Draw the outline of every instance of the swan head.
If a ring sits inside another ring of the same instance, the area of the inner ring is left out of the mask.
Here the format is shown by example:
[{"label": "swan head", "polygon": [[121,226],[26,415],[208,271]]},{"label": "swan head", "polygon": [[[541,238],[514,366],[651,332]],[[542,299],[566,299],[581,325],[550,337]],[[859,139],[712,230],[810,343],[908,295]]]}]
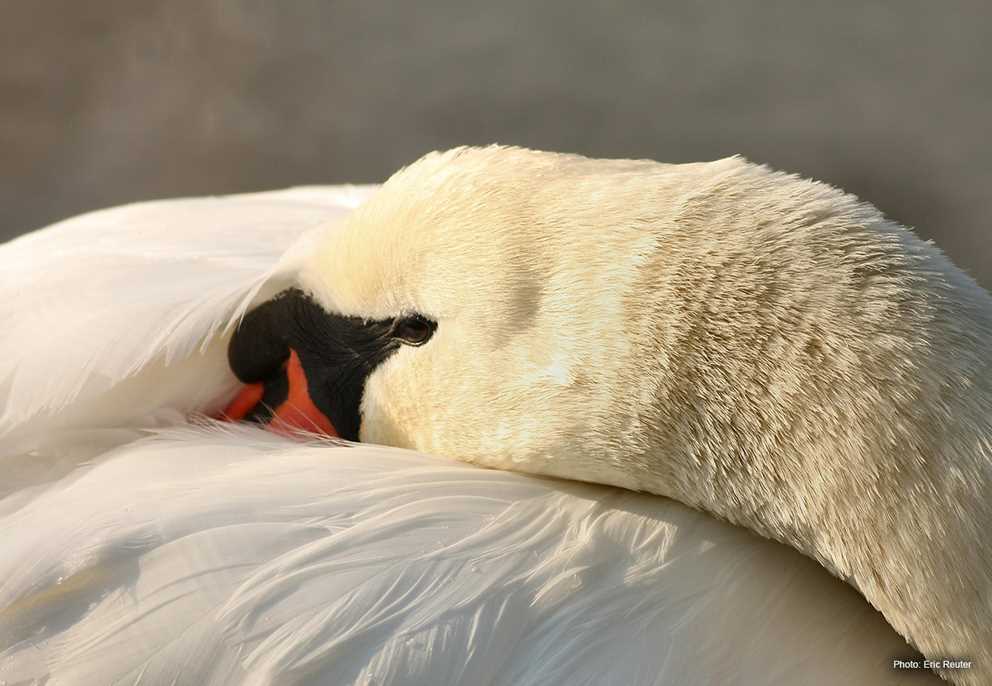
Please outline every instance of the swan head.
[{"label": "swan head", "polygon": [[854,585],[926,655],[992,658],[992,585],[987,532],[992,517],[992,297],[929,245],[849,194],[733,158],[702,164],[668,165],[648,161],[602,160],[494,146],[432,153],[391,177],[374,197],[322,237],[301,271],[298,287],[251,312],[231,341],[231,366],[242,380],[256,384],[257,398],[281,402],[318,428],[347,438],[409,448],[489,466],[609,484],[673,497],[799,549]]},{"label": "swan head", "polygon": [[[580,157],[493,146],[430,154],[390,178],[370,200],[324,236],[302,270],[298,289],[267,307],[296,312],[272,316],[269,329],[308,329],[303,337],[335,358],[343,337],[356,341],[343,347],[353,360],[305,364],[334,368],[321,383],[334,389],[322,404],[337,433],[346,438],[415,449],[485,464],[643,489],[643,476],[629,463],[620,470],[599,459],[604,453],[644,454],[643,424],[648,419],[628,395],[635,386],[645,398],[658,381],[662,360],[650,370],[638,361],[637,327],[654,317],[633,294],[652,277],[644,269],[661,254],[656,228],[671,219],[674,202],[685,180],[669,166],[648,162],[597,162]],[[240,358],[257,357],[257,327],[250,322],[234,339],[245,349]]]}]

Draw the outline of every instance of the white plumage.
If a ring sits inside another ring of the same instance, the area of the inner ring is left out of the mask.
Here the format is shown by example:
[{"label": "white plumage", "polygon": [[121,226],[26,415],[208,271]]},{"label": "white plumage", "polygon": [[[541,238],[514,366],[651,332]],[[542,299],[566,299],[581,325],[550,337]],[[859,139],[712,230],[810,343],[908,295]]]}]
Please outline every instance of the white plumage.
[{"label": "white plumage", "polygon": [[95,684],[716,684],[888,684],[936,681],[929,673],[891,670],[891,658],[913,652],[859,595],[800,554],[668,500],[615,489],[493,471],[391,448],[295,441],[248,427],[189,422],[188,412],[220,408],[236,386],[222,356],[227,328],[251,302],[280,289],[309,245],[310,230],[332,222],[364,199],[369,188],[307,188],[226,198],[147,203],[85,215],[0,247],[0,607],[0,683]]}]

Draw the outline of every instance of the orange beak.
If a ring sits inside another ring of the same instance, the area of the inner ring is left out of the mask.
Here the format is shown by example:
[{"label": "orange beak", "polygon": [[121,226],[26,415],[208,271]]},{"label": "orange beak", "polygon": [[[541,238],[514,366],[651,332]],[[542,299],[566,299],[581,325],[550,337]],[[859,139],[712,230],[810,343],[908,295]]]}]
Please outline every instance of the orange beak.
[{"label": "orange beak", "polygon": [[[283,366],[288,383],[288,392],[285,400],[277,407],[272,410],[272,417],[266,426],[268,430],[283,435],[291,435],[303,432],[320,434],[337,438],[338,434],[329,418],[318,409],[310,397],[307,378],[297,352],[290,347],[290,356]],[[262,401],[265,391],[264,383],[251,383],[244,386],[221,414],[219,419],[229,421],[240,421],[252,412]]]}]

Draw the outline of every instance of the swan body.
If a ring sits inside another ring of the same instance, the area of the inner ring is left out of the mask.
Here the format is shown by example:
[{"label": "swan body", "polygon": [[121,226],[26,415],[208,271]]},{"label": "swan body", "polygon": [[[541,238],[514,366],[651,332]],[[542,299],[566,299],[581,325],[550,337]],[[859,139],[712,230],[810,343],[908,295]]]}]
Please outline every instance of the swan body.
[{"label": "swan body", "polygon": [[[0,678],[12,683],[679,683],[927,683],[932,673],[891,669],[892,659],[913,651],[858,594],[805,556],[669,499],[613,487],[668,495],[789,544],[851,583],[923,650],[977,640],[966,625],[936,624],[930,634],[913,624],[914,613],[875,591],[905,559],[905,549],[864,530],[852,545],[830,545],[852,532],[835,510],[873,508],[878,502],[842,498],[826,445],[813,442],[826,468],[811,470],[809,446],[775,437],[734,455],[725,442],[754,428],[725,415],[728,398],[745,409],[758,389],[751,363],[726,335],[723,365],[697,315],[743,338],[755,331],[727,316],[743,303],[745,254],[757,244],[734,223],[795,196],[790,226],[821,251],[816,226],[857,227],[848,238],[882,234],[891,252],[857,252],[873,296],[899,292],[900,254],[941,274],[954,302],[967,301],[967,315],[983,326],[983,293],[932,250],[847,196],[734,160],[702,165],[612,162],[494,148],[434,155],[398,174],[383,188],[329,188],[138,205],[84,216],[0,247],[0,322],[15,333],[0,343],[0,462]],[[293,285],[336,316],[375,319],[417,310],[437,319],[435,337],[422,347],[404,347],[367,376],[361,406],[361,440],[396,448],[273,435],[252,427],[189,422],[189,412],[222,409],[238,385],[225,360],[229,340],[247,312]],[[910,463],[902,481],[927,506],[947,505],[939,482],[921,481]],[[719,203],[751,197],[750,183],[785,186],[781,196],[734,213]],[[988,548],[954,548],[975,531],[945,529],[954,559],[967,571]],[[815,377],[768,379],[780,398],[823,391]],[[960,367],[985,363],[973,333],[960,331],[942,350],[974,352]],[[857,367],[828,326],[819,361]],[[855,454],[881,489],[892,457]],[[645,176],[670,214],[644,214]],[[980,452],[957,465],[960,480],[982,477]],[[668,308],[631,304],[630,294],[648,286]],[[962,498],[956,521],[974,525],[985,510]],[[765,305],[778,313],[784,280],[767,287]],[[808,342],[767,340],[781,359]],[[505,469],[602,483],[590,486],[512,473]],[[681,360],[670,346],[689,340],[703,346]],[[796,260],[795,247],[778,263],[749,262],[771,272]],[[975,669],[944,674],[963,683],[982,683]],[[687,229],[668,244],[647,228]],[[955,599],[938,584],[931,613]],[[919,513],[894,499],[890,519]],[[884,563],[865,569],[861,541]],[[925,508],[923,523],[956,520]],[[922,550],[913,573],[935,562]],[[661,421],[662,410],[697,411]],[[729,268],[726,290],[710,279]],[[797,287],[807,296],[821,274]],[[663,246],[672,271],[657,266]]]},{"label": "swan body", "polygon": [[888,684],[931,683],[932,674],[891,670],[891,657],[911,654],[906,645],[858,595],[801,555],[668,500],[610,488],[538,479],[376,446],[350,447],[295,443],[257,429],[171,428],[108,452],[2,518],[3,554],[0,558],[0,678],[11,684],[242,684],[703,684]]}]

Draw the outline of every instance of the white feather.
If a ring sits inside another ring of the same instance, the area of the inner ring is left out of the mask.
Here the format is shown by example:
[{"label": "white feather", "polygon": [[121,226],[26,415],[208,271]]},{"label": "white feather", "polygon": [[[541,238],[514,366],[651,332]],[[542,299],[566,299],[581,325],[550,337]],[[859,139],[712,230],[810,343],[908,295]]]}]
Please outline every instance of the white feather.
[{"label": "white feather", "polygon": [[152,684],[692,684],[901,683],[887,660],[906,646],[854,592],[799,555],[668,500],[614,489],[526,477],[374,446],[339,447],[296,443],[249,428],[207,429],[174,430],[128,445],[1,520],[4,553],[0,561],[0,634],[7,681],[49,678],[53,684],[147,683]]},{"label": "white feather", "polygon": [[63,684],[680,684],[888,684],[935,681],[930,674],[892,671],[889,661],[909,648],[855,592],[799,554],[660,497],[477,468],[395,449],[294,441],[247,427],[187,424],[186,413],[230,389],[220,332],[261,287],[293,272],[293,243],[362,199],[365,190],[311,189],[230,198],[145,204],[87,215],[0,247],[0,380],[0,470],[0,682]]},{"label": "white feather", "polygon": [[[308,231],[339,219],[370,193],[371,187],[343,187],[328,189],[302,189],[228,197],[148,202],[81,215],[0,247],[0,369],[0,438],[40,414],[53,414],[78,401],[89,401],[156,361],[166,365],[206,351],[208,343],[239,314],[266,283],[291,274],[297,260],[306,250],[290,250],[296,240],[306,241]],[[199,394],[190,401],[202,407],[204,397]],[[218,385],[213,378],[208,390],[217,393]]]}]

